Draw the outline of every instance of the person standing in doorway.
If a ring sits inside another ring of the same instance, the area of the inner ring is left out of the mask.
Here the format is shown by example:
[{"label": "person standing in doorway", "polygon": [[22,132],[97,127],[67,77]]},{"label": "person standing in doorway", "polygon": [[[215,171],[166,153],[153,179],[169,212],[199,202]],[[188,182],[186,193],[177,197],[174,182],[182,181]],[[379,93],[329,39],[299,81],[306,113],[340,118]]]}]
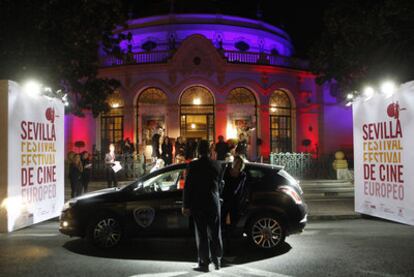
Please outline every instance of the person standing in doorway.
[{"label": "person standing in doorway", "polygon": [[185,156],[185,153],[186,149],[184,140],[182,136],[179,136],[176,141],[175,144],[175,156],[177,157],[178,155]]},{"label": "person standing in doorway", "polygon": [[115,148],[114,144],[110,144],[109,148],[109,152],[105,154],[106,175],[108,188],[115,187],[117,187],[117,183],[116,172],[114,171],[112,167],[117,163],[115,163],[116,159],[115,152]]},{"label": "person standing in doorway", "polygon": [[220,269],[223,249],[222,244],[221,231],[219,187],[221,180],[221,168],[219,162],[210,159],[209,154],[209,143],[205,140],[201,140],[198,146],[199,159],[193,161],[189,164],[183,194],[183,205],[182,210],[183,214],[187,216],[192,215],[194,220],[195,232],[198,254],[198,266],[195,270],[206,272],[209,271],[209,263],[213,262],[216,270]]},{"label": "person standing in doorway", "polygon": [[224,137],[221,135],[219,136],[218,137],[218,141],[215,146],[215,149],[214,149],[217,154],[217,160],[225,160],[226,154],[230,151],[228,143],[224,141]]},{"label": "person standing in doorway", "polygon": [[241,156],[246,159],[247,157],[247,153],[248,143],[246,138],[244,134],[245,133],[240,133],[238,142],[235,150],[236,154],[237,155]]},{"label": "person standing in doorway", "polygon": [[161,158],[160,149],[160,141],[161,137],[162,129],[161,127],[158,127],[155,131],[151,139],[152,153],[152,158],[154,163],[157,159]]}]

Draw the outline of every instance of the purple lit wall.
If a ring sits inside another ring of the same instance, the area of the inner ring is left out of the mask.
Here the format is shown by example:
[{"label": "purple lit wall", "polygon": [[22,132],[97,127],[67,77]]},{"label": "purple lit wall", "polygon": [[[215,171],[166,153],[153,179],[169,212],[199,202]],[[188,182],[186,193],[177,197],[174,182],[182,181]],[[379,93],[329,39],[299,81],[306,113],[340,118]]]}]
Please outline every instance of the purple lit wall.
[{"label": "purple lit wall", "polygon": [[352,154],[353,142],[353,129],[352,108],[341,104],[337,103],[336,99],[330,95],[329,86],[325,84],[323,91],[324,108],[323,113],[323,147],[326,153],[332,153],[338,150],[345,150],[349,155]]}]

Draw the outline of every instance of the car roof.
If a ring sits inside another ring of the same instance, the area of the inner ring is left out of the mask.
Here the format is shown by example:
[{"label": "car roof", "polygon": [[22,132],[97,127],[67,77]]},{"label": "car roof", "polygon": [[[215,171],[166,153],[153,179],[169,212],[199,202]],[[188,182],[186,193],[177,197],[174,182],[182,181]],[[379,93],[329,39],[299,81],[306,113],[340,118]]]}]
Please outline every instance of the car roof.
[{"label": "car roof", "polygon": [[[261,169],[274,170],[278,171],[284,168],[283,166],[262,163],[252,162],[246,162],[246,168],[252,168]],[[181,163],[179,164],[174,164],[166,166],[153,172],[146,175],[147,176],[154,176],[164,172],[186,168],[188,165],[188,163]],[[225,163],[229,164],[232,162],[219,162],[223,164]]]},{"label": "car roof", "polygon": [[278,171],[284,168],[284,166],[268,164],[263,163],[251,162],[246,162],[246,167],[255,168],[259,168],[263,169],[274,170]]}]

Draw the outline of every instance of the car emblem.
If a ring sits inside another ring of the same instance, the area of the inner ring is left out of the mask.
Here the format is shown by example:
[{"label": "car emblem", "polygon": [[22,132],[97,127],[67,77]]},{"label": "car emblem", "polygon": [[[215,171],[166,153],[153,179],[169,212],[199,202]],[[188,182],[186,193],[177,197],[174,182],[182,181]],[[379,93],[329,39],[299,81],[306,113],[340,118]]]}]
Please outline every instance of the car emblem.
[{"label": "car emblem", "polygon": [[145,228],[149,227],[152,223],[154,219],[155,213],[154,209],[152,208],[140,208],[134,210],[134,218],[137,224],[142,227]]}]

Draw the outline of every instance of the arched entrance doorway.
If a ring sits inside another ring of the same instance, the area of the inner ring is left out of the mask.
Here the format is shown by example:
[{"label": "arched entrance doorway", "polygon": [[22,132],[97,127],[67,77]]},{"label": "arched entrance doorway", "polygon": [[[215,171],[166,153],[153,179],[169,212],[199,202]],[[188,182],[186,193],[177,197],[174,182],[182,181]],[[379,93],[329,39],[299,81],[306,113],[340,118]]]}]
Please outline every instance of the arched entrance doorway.
[{"label": "arched entrance doorway", "polygon": [[214,141],[215,122],[214,113],[214,99],[210,91],[203,87],[199,86],[194,86],[185,90],[182,94],[180,100],[180,135],[186,138],[187,141],[205,139],[209,141]]},{"label": "arched entrance doorway", "polygon": [[228,118],[227,125],[227,138],[238,138],[241,133],[248,139],[248,151],[247,155],[249,160],[256,160],[257,156],[257,147],[256,143],[257,137],[257,103],[255,95],[248,89],[243,87],[239,87],[231,90],[226,98]]},{"label": "arched entrance doorway", "polygon": [[292,119],[292,105],[288,95],[286,91],[282,90],[276,90],[271,94],[269,106],[270,122],[270,136],[271,152],[275,153],[284,152],[292,152],[292,138],[293,134]]},{"label": "arched entrance doorway", "polygon": [[167,111],[167,106],[168,100],[167,96],[160,88],[150,87],[141,92],[138,98],[137,103],[137,144],[142,147],[141,151],[145,151],[144,152],[146,156],[151,156],[151,140],[154,133],[160,128],[165,129],[165,115]]}]

